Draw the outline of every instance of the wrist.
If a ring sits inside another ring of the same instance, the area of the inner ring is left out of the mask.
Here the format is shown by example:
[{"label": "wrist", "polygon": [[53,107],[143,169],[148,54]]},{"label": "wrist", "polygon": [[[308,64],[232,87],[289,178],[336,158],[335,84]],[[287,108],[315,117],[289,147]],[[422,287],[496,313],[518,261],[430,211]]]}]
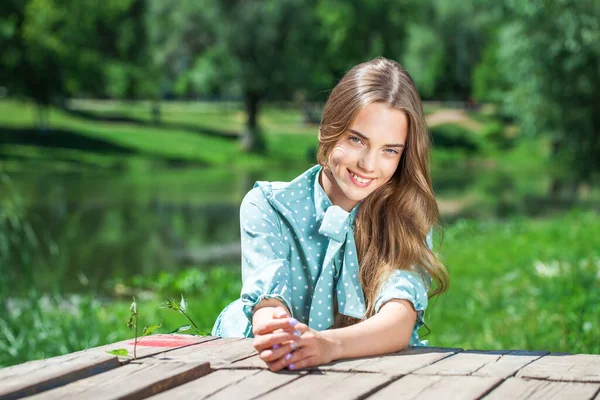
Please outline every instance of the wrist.
[{"label": "wrist", "polygon": [[344,350],[343,341],[336,331],[336,329],[329,330],[321,331],[320,333],[325,340],[330,349],[330,353],[332,358],[331,361],[339,360],[344,358]]}]

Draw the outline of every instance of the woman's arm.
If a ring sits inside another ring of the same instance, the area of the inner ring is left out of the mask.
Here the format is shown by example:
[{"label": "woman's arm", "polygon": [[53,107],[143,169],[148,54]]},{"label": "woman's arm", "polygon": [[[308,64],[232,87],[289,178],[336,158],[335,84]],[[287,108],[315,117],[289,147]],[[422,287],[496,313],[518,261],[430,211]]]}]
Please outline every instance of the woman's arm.
[{"label": "woman's arm", "polygon": [[[416,318],[416,312],[410,302],[406,300],[392,299],[384,304],[376,315],[357,324],[344,328],[321,331],[316,331],[301,323],[294,324],[294,328],[302,333],[301,338],[294,338],[294,347],[286,346],[275,349],[266,349],[259,354],[273,372],[287,367],[291,369],[298,369],[322,365],[338,359],[379,355],[399,351],[408,346]],[[288,326],[290,319],[285,319],[270,322],[263,329],[270,331]],[[256,348],[266,348],[269,338],[269,334],[254,341]]]},{"label": "woman's arm", "polygon": [[400,351],[408,346],[416,319],[416,313],[411,303],[406,300],[393,299],[385,303],[377,314],[366,320],[348,327],[323,331],[319,333],[326,340],[333,344],[332,360],[371,356]]}]

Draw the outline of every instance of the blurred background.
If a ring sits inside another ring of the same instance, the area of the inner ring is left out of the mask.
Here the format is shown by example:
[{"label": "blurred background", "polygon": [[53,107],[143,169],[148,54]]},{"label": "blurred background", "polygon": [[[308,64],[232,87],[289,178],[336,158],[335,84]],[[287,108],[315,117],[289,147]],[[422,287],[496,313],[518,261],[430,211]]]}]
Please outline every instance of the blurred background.
[{"label": "blurred background", "polygon": [[434,145],[431,169],[442,218],[435,249],[451,274],[450,291],[430,303],[426,319],[431,332],[423,337],[435,346],[600,353],[600,304],[600,3],[593,0],[456,1],[446,0],[101,0],[3,0],[0,4],[0,366],[49,357],[131,337],[126,325],[132,295],[137,299],[141,327],[164,320],[160,333],[170,332],[188,321],[171,310],[158,309],[165,297],[185,295],[191,317],[208,333],[221,308],[238,297],[241,288],[238,208],[242,198],[256,180],[289,180],[316,163],[317,125],[330,90],[350,67],[379,55],[394,59],[409,69],[421,94]]}]

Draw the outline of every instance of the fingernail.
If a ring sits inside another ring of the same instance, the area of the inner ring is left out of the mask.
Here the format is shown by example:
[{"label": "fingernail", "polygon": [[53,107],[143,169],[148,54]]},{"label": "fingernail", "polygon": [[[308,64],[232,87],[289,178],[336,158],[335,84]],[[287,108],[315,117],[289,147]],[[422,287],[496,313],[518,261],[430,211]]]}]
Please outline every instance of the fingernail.
[{"label": "fingernail", "polygon": [[293,364],[291,364],[287,367],[291,370],[295,368],[295,365]]},{"label": "fingernail", "polygon": [[285,358],[286,360],[290,360],[292,356],[292,355],[293,354],[290,353],[286,354]]},{"label": "fingernail", "polygon": [[297,325],[300,322],[297,319],[293,318],[291,318],[289,322],[289,323],[292,327]]},{"label": "fingernail", "polygon": [[294,342],[292,342],[290,346],[292,348],[290,349],[295,349],[297,346],[298,345]]},{"label": "fingernail", "polygon": [[301,336],[301,332],[299,330],[295,330],[293,333],[293,335],[299,337]]},{"label": "fingernail", "polygon": [[275,349],[279,348],[279,344],[276,344],[271,347],[274,349]]},{"label": "fingernail", "polygon": [[283,311],[279,313],[278,316],[279,317],[284,317],[288,316],[287,312]]}]

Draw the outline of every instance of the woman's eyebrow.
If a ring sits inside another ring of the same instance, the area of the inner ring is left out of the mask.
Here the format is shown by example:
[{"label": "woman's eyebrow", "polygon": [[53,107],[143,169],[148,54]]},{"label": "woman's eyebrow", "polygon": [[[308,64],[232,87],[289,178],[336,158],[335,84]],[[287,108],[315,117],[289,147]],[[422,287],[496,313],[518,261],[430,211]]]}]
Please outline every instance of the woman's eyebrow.
[{"label": "woman's eyebrow", "polygon": [[[350,129],[350,133],[351,132],[357,136],[367,141],[370,139],[361,133],[353,129]],[[403,144],[387,144],[383,146],[386,147],[405,147],[405,145]]]}]

